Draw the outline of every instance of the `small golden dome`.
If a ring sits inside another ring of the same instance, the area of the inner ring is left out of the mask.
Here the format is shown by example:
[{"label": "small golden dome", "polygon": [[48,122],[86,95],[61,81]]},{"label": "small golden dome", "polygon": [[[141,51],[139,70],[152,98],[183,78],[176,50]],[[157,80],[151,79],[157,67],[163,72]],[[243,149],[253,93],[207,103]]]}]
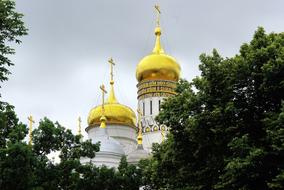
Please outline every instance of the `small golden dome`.
[{"label": "small golden dome", "polygon": [[[114,94],[113,81],[111,81],[111,88],[109,96],[107,101],[104,105],[104,115],[106,119],[106,124],[120,124],[130,126],[135,128],[136,126],[136,116],[132,109],[124,105],[118,103]],[[94,126],[100,126],[101,121],[100,121],[102,114],[102,106],[100,105],[95,107],[90,111],[88,118],[88,123],[89,127]]]},{"label": "small golden dome", "polygon": [[139,82],[145,80],[165,80],[176,81],[179,79],[180,75],[180,67],[176,60],[172,57],[166,54],[165,54],[160,42],[161,29],[160,27],[156,27],[155,31],[156,39],[155,47],[154,48],[152,54],[149,55],[145,57],[141,60],[137,66],[136,71],[136,77]]},{"label": "small golden dome", "polygon": [[[135,113],[128,107],[118,103],[114,104],[110,104],[106,103],[104,106],[105,111],[106,123],[107,124],[120,124],[127,125],[133,127],[135,127],[136,119]],[[102,114],[102,107],[101,105],[91,109],[91,110],[89,114],[88,121],[89,126],[99,126],[101,122],[100,123],[100,119]]]}]

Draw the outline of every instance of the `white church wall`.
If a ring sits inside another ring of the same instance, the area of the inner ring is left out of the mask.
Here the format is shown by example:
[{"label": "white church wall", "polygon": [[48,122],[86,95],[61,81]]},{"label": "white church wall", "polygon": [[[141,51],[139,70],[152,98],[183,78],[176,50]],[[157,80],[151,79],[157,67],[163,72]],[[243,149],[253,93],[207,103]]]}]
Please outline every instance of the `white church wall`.
[{"label": "white church wall", "polygon": [[[123,147],[124,151],[126,155],[131,152],[136,148],[137,144],[137,133],[135,128],[128,126],[116,124],[113,124],[106,127],[108,135],[118,141]],[[95,134],[99,127],[96,127],[92,128],[88,131],[89,137],[91,139],[95,137]]]},{"label": "white church wall", "polygon": [[[138,101],[138,105],[143,115],[142,116],[143,136],[143,146],[146,151],[151,152],[153,143],[161,143],[163,138],[162,134],[163,132],[165,138],[167,131],[167,129],[165,125],[163,129],[164,130],[162,133],[161,128],[163,126],[159,126],[155,121],[155,117],[159,114],[160,110],[160,106],[165,97],[149,97],[151,98],[146,98]],[[151,111],[151,101],[152,103],[152,114]],[[144,112],[143,110],[144,107]]]},{"label": "white church wall", "polygon": [[121,155],[117,155],[112,153],[113,154],[109,154],[105,152],[97,152],[95,157],[92,159],[86,157],[80,158],[80,162],[83,164],[87,164],[91,163],[97,166],[98,167],[100,167],[104,165],[108,167],[112,167],[117,168],[119,165],[121,159]]}]

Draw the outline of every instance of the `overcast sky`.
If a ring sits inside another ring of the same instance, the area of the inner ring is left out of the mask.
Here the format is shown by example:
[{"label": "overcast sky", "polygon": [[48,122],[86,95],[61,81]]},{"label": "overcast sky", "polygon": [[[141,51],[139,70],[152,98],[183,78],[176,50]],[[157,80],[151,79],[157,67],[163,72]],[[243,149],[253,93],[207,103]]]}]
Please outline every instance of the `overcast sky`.
[{"label": "overcast sky", "polygon": [[17,113],[22,122],[27,123],[28,114],[32,114],[37,122],[45,116],[55,121],[59,121],[62,125],[76,131],[78,115],[82,117],[84,129],[87,124],[86,120],[90,109],[100,103],[100,96],[99,85],[103,83],[108,87],[109,81],[109,67],[107,60],[112,56],[116,63],[115,70],[115,91],[119,102],[127,105],[136,110],[136,86],[135,69],[141,58],[151,52],[154,45],[155,12],[153,6],[159,2],[161,9],[162,43],[166,52],[177,59],[182,69],[182,77],[190,80],[198,75],[199,55],[203,53],[210,53],[214,47],[226,58],[237,54],[241,44],[250,41],[254,32],[258,26],[263,26],[267,32],[284,32],[284,0],[200,0],[196,1],[190,0],[163,0],[159,1],[141,0],[41,0],[16,0],[17,11],[24,13],[24,21],[29,31],[29,35],[23,38],[23,42],[20,46],[16,46],[16,55],[11,57],[15,65],[12,69],[9,81],[5,83],[1,91],[3,99],[14,105]]}]

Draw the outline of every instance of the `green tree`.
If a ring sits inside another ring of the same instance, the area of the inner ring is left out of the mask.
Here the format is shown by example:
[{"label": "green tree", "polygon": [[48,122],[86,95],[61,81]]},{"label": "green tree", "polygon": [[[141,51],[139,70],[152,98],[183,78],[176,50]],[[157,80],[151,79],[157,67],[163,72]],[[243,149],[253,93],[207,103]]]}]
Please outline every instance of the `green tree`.
[{"label": "green tree", "polygon": [[[54,123],[46,118],[41,121],[37,129],[33,131],[33,145],[28,145],[24,140],[28,132],[27,127],[20,122],[14,111],[14,107],[0,100],[0,189],[16,189],[82,189],[85,187],[78,188],[80,184],[84,184],[88,178],[82,178],[82,167],[87,171],[108,171],[109,176],[115,175],[114,170],[103,168],[99,169],[91,165],[82,166],[79,161],[80,157],[87,156],[91,158],[95,157],[95,152],[99,150],[98,144],[93,145],[90,141],[82,142],[80,136],[74,136],[69,129],[68,131],[58,123]],[[21,44],[20,37],[26,35],[27,31],[22,20],[23,14],[15,12],[15,2],[11,0],[0,0],[0,82],[6,81],[10,73],[9,68],[13,64],[9,58],[10,55],[16,53],[11,46],[14,43]],[[54,152],[59,152],[60,161],[57,163],[48,159],[48,155]],[[100,172],[95,181],[96,184],[106,177],[105,172]],[[101,187],[96,186],[98,190]],[[112,181],[111,177],[108,181]]]},{"label": "green tree", "polygon": [[26,126],[19,122],[19,121],[15,114],[13,106],[6,103],[1,102],[0,105],[0,168],[0,189],[27,189],[32,184],[33,176],[32,165],[34,161],[33,156],[31,149],[24,141],[24,139],[27,134],[27,130]]},{"label": "green tree", "polygon": [[[99,144],[92,144],[91,141],[82,141],[80,136],[74,136],[71,131],[61,126],[58,122],[54,123],[46,118],[40,121],[39,125],[33,132],[33,145],[28,145],[24,140],[27,134],[27,128],[23,124],[19,123],[15,113],[10,105],[0,112],[0,121],[5,121],[1,130],[3,136],[1,136],[3,142],[0,149],[0,189],[28,189],[32,188],[39,189],[77,189],[81,176],[80,171],[82,166],[79,161],[80,157],[88,157],[93,158],[96,151],[99,151]],[[59,152],[60,161],[54,162],[48,158],[49,153]],[[85,167],[92,167],[91,165]]]},{"label": "green tree", "polygon": [[[14,111],[14,107],[0,100],[0,174],[0,189],[26,189],[31,185],[33,177],[32,168],[31,166],[33,162],[32,152],[30,148],[23,140],[27,134],[27,130],[26,126],[20,123]],[[23,14],[15,12],[15,2],[8,0],[0,0],[0,82],[7,80],[10,73],[8,69],[9,66],[14,65],[8,57],[8,56],[15,53],[13,48],[10,45],[14,43],[21,43],[19,37],[27,34],[27,30],[22,21]]]},{"label": "green tree", "polygon": [[14,107],[8,104],[9,103],[0,102],[0,174],[0,189],[26,189],[31,186],[34,178],[32,166],[34,162],[33,154],[30,146],[28,146],[24,140],[28,132],[26,125],[22,124],[17,117],[14,111]]},{"label": "green tree", "polygon": [[201,54],[200,58],[201,62],[200,68],[201,76],[194,79],[191,83],[181,80],[176,90],[179,95],[169,98],[162,106],[162,110],[157,120],[171,128],[171,134],[166,142],[155,148],[151,162],[148,174],[148,184],[152,185],[152,189],[283,189],[284,153],[283,105],[284,93],[284,33],[278,33],[265,34],[264,29],[260,27],[255,33],[252,41],[241,46],[240,53],[233,57],[224,59],[214,49],[212,55]]},{"label": "green tree", "polygon": [[[37,161],[34,173],[36,177],[35,184],[33,184],[37,187],[41,187],[44,189],[56,189],[60,188],[65,189],[75,189],[78,185],[80,178],[80,173],[79,171],[81,166],[80,161],[80,157],[84,157],[95,158],[95,152],[99,151],[99,144],[92,144],[90,140],[84,141],[81,140],[82,137],[79,135],[76,136],[72,134],[71,130],[63,128],[58,122],[54,123],[46,118],[40,121],[39,125],[33,132],[33,147],[32,147],[35,157]],[[60,160],[58,163],[51,161],[48,157],[48,155],[53,152],[58,152]]]},{"label": "green tree", "polygon": [[27,189],[32,185],[33,181],[34,178],[32,169],[33,159],[32,152],[30,148],[27,144],[19,142],[15,142],[17,143],[9,143],[8,147],[6,149],[2,149],[0,152],[1,155],[0,166],[1,175],[0,180],[0,185],[1,189],[5,190],[6,189]]},{"label": "green tree", "polygon": [[141,168],[134,165],[128,164],[125,156],[123,156],[121,160],[120,164],[118,168],[117,174],[120,187],[119,189],[125,190],[129,190],[138,189],[141,185],[141,181],[142,173]]},{"label": "green tree", "polygon": [[81,168],[80,172],[81,178],[78,184],[78,188],[76,189],[84,189],[88,190],[95,189],[101,189],[108,190],[115,189],[119,189],[119,184],[115,169],[113,168],[109,168],[105,166],[97,167],[93,165],[84,165],[86,166],[81,166]]},{"label": "green tree", "polygon": [[14,49],[7,43],[11,44],[13,42],[17,43],[21,43],[21,40],[18,38],[27,34],[27,29],[26,29],[22,20],[23,14],[19,13],[15,11],[15,2],[11,0],[0,0],[0,81],[2,82],[8,79],[7,76],[10,73],[8,69],[9,66],[14,65],[8,57],[8,55],[14,54],[15,53]]},{"label": "green tree", "polygon": [[108,190],[112,189],[123,190],[129,190],[138,189],[141,185],[142,173],[142,169],[133,165],[128,164],[125,155],[121,160],[119,167],[117,169],[109,168],[105,166],[99,167],[92,165],[87,165],[81,166],[78,170],[81,176],[76,189],[101,189]]}]

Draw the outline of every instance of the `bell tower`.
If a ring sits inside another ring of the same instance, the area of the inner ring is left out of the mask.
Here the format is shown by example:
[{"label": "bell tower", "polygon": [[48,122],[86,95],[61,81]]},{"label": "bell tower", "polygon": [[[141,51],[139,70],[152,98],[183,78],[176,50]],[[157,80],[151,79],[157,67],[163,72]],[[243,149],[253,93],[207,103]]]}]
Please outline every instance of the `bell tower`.
[{"label": "bell tower", "polygon": [[156,4],[155,9],[157,13],[157,18],[155,32],[154,31],[156,38],[155,45],[151,53],[143,58],[142,59],[137,66],[136,71],[136,77],[138,82],[137,86],[137,90],[138,108],[142,112],[142,116],[141,123],[142,121],[143,141],[143,145],[146,150],[151,151],[152,143],[159,143],[163,140],[165,132],[168,130],[166,126],[159,126],[155,121],[155,117],[159,114],[161,107],[160,107],[163,100],[168,97],[175,95],[175,90],[176,84],[180,76],[180,67],[176,60],[172,57],[165,53],[160,40],[162,32],[160,25],[160,16],[161,12],[159,6]]}]

